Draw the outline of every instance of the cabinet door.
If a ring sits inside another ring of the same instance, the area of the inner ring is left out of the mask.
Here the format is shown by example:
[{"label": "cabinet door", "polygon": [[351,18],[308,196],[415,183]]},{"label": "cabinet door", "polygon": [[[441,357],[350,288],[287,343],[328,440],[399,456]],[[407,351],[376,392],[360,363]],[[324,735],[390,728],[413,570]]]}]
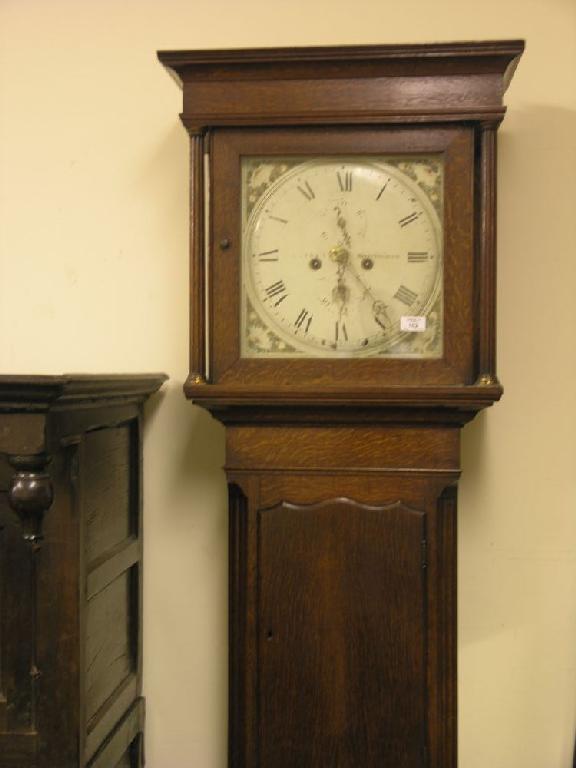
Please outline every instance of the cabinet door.
[{"label": "cabinet door", "polygon": [[240,672],[246,687],[244,726],[248,729],[245,761],[240,760],[241,738],[232,746],[232,765],[274,768],[316,768],[320,766],[378,768],[421,768],[427,764],[427,588],[425,560],[426,514],[399,502],[378,506],[339,497],[307,505],[284,502],[252,512],[243,504],[236,533],[232,542],[249,594],[232,584],[232,615],[243,625],[246,657],[238,656],[232,667],[246,665]]},{"label": "cabinet door", "polygon": [[421,766],[425,743],[425,572],[423,565],[424,515],[398,504],[388,507],[367,507],[344,498],[304,508],[285,504],[260,512],[259,530],[260,604],[260,707],[262,732],[261,765],[279,768],[320,765],[411,768]]}]

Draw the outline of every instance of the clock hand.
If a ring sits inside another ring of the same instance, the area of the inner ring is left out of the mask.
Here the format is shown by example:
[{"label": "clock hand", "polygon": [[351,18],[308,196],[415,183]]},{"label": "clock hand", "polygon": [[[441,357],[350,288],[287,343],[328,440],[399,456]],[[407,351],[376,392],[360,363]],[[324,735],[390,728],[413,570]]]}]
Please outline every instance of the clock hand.
[{"label": "clock hand", "polygon": [[339,314],[341,318],[350,296],[350,291],[344,280],[344,274],[349,256],[347,250],[341,246],[336,246],[330,250],[329,254],[331,260],[337,264],[337,284],[332,293],[332,299],[335,304],[340,305]]},{"label": "clock hand", "polygon": [[374,315],[374,319],[377,324],[381,326],[383,330],[387,330],[387,328],[391,325],[391,321],[387,312],[387,307],[380,301],[375,301],[372,308]]},{"label": "clock hand", "polygon": [[377,299],[373,292],[358,274],[350,262],[350,254],[346,248],[340,246],[330,250],[330,258],[338,263],[339,285],[346,269],[358,282],[364,291],[373,301],[372,309],[375,322],[385,330],[391,325],[391,321],[387,312],[387,306],[381,301]]},{"label": "clock hand", "polygon": [[338,264],[339,275],[343,273],[347,268],[360,284],[365,292],[376,302],[376,299],[374,295],[361,279],[351,265],[350,260],[350,252],[348,249],[351,243],[351,239],[347,227],[346,221],[339,206],[335,206],[334,209],[337,214],[337,224],[341,231],[343,239],[348,248],[343,245],[330,249],[330,258]]},{"label": "clock hand", "polygon": [[377,300],[372,291],[356,271],[350,262],[349,257],[345,264],[345,268],[357,281],[363,289],[365,293],[371,297],[374,302],[378,301]]},{"label": "clock hand", "polygon": [[348,265],[349,272],[355,277],[366,293],[373,300],[372,310],[375,322],[385,330],[391,325],[391,321],[387,312],[387,306],[382,301],[377,299],[372,291],[364,282],[352,267]]},{"label": "clock hand", "polygon": [[341,229],[344,242],[350,247],[350,236],[347,229],[347,225],[345,220],[339,207],[336,205],[334,209],[337,213],[337,226]]},{"label": "clock hand", "polygon": [[332,292],[332,296],[334,303],[339,304],[339,314],[341,318],[349,298],[350,292],[348,288],[341,277],[340,279],[339,277],[337,285]]}]

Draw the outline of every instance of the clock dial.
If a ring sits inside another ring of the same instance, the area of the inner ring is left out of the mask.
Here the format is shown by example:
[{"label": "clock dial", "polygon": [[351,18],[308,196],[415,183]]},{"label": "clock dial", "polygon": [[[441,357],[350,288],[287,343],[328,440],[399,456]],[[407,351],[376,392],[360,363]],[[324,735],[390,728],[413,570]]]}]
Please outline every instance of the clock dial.
[{"label": "clock dial", "polygon": [[[288,163],[280,160],[245,163],[243,178],[244,235],[243,240],[243,356],[307,356],[311,357],[400,356],[437,357],[441,354],[442,266],[442,234],[439,216],[426,190],[426,182],[441,199],[442,166],[439,160],[376,158],[330,158]],[[423,168],[436,168],[434,180],[426,177]]]}]

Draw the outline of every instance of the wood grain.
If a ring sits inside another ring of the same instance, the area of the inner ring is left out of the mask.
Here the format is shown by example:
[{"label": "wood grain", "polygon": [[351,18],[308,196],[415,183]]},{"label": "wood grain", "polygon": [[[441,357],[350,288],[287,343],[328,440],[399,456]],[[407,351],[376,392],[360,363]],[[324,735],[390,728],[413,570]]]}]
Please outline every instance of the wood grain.
[{"label": "wood grain", "polygon": [[102,430],[89,433],[85,437],[83,449],[85,466],[84,501],[86,512],[86,555],[89,563],[115,547],[131,535],[137,535],[137,509],[135,505],[137,497],[132,470],[134,463],[134,445],[130,426],[126,426],[111,430]]},{"label": "wood grain", "polygon": [[86,625],[86,715],[90,719],[133,670],[135,661],[132,657],[131,626],[131,600],[129,574],[123,574],[97,595],[88,603]]},{"label": "wood grain", "polygon": [[311,48],[192,51],[163,51],[158,54],[161,61],[174,72],[184,87],[184,121],[189,126],[203,127],[227,124],[282,124],[343,123],[398,120],[413,122],[419,119],[448,121],[503,117],[502,96],[524,47],[522,41],[490,41],[482,43],[396,46],[360,46]]},{"label": "wood grain", "polygon": [[227,431],[227,466],[228,470],[248,469],[252,470],[279,469],[284,472],[299,468],[304,471],[339,470],[369,468],[381,471],[387,467],[412,470],[458,470],[459,430],[451,428],[442,429],[395,427],[350,427],[340,426],[311,428],[270,426],[266,429],[255,427],[230,427]]},{"label": "wood grain", "polygon": [[260,764],[283,767],[329,765],[377,767],[384,765],[413,768],[423,765],[427,742],[426,725],[425,570],[423,566],[421,542],[425,539],[425,515],[398,504],[388,507],[368,507],[344,498],[304,507],[285,504],[259,512],[259,623],[258,652],[259,658]]}]

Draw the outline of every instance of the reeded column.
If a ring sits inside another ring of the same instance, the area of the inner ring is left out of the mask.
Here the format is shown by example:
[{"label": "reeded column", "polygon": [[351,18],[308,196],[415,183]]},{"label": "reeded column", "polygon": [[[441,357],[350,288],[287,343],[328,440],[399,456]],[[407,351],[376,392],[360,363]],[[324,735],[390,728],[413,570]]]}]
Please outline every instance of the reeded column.
[{"label": "reeded column", "polygon": [[193,126],[187,126],[190,138],[190,251],[190,382],[194,384],[205,384],[208,378],[207,361],[206,314],[206,296],[205,215],[205,199],[206,179],[205,156],[208,142],[206,132]]},{"label": "reeded column", "polygon": [[499,384],[496,374],[496,238],[496,209],[497,205],[496,190],[497,138],[498,122],[484,122],[479,127],[479,181],[480,185],[478,207],[479,235],[478,281],[479,291],[478,313],[479,317],[479,353],[478,365],[479,375],[476,383],[481,386],[495,386]]}]

